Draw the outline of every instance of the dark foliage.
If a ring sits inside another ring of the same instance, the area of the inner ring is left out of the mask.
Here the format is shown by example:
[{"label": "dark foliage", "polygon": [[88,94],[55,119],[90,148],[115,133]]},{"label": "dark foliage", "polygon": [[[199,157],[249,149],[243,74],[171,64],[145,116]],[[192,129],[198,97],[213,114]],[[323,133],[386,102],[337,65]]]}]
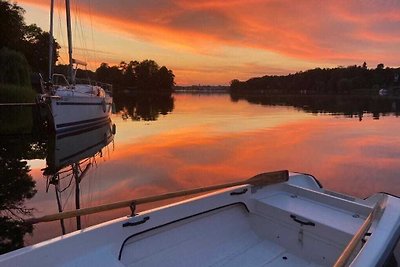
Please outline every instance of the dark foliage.
[{"label": "dark foliage", "polygon": [[280,95],[235,94],[231,94],[231,100],[235,102],[241,100],[247,100],[249,103],[270,106],[292,106],[308,113],[318,114],[323,113],[342,115],[346,117],[356,117],[361,120],[366,113],[372,114],[373,118],[377,119],[388,114],[393,114],[400,117],[400,102],[399,98],[362,95]]},{"label": "dark foliage", "polygon": [[[162,92],[171,93],[174,83],[175,85],[173,72],[164,66],[160,68],[156,62],[152,60],[145,60],[141,62],[135,61],[130,61],[129,63],[121,62],[119,66],[110,66],[106,63],[102,63],[95,71],[77,69],[77,78],[95,80],[113,85],[115,93],[118,93],[123,90],[128,91]],[[57,65],[55,69],[56,72],[67,75],[68,65]]]},{"label": "dark foliage", "polygon": [[174,99],[170,93],[145,92],[141,91],[136,93],[122,94],[118,95],[115,99],[115,103],[117,103],[117,110],[121,110],[123,118],[126,119],[150,121],[158,120],[159,114],[166,115],[174,109]]},{"label": "dark foliage", "polygon": [[27,61],[25,57],[20,53],[16,51],[4,47],[0,49],[0,84],[11,84],[19,86],[25,86],[30,85],[30,69]]},{"label": "dark foliage", "polygon": [[13,4],[9,3],[8,1],[0,0],[0,48],[7,47],[18,50],[21,48],[21,42],[24,38],[25,29],[25,24],[23,16],[25,11],[15,3]]},{"label": "dark foliage", "polygon": [[19,136],[8,136],[0,139],[0,253],[4,253],[22,247],[25,234],[32,232],[33,228],[23,223],[23,217],[31,215],[31,209],[26,208],[24,204],[26,199],[31,199],[36,193],[35,182],[30,174],[30,170],[25,159],[44,158],[46,152],[44,142],[40,141],[33,135],[21,135]]},{"label": "dark foliage", "polygon": [[365,63],[361,66],[355,66],[341,67],[329,69],[324,69],[318,68],[284,76],[267,76],[256,78],[252,78],[246,81],[242,82],[236,79],[231,81],[231,92],[253,92],[271,94],[327,94],[344,94],[366,92],[372,92],[376,93],[381,88],[396,87],[400,86],[399,81],[394,78],[400,73],[400,68],[385,68],[381,62],[375,69],[367,69],[367,64]]},{"label": "dark foliage", "polygon": [[110,66],[106,63],[102,63],[95,73],[98,80],[107,83],[113,84],[116,88],[123,87],[131,91],[147,91],[168,92],[172,92],[172,88],[175,83],[174,78],[175,76],[172,71],[164,66],[160,67],[154,60],[145,60],[141,62],[135,61],[130,61],[129,63],[121,62],[119,66]]},{"label": "dark foliage", "polygon": [[[11,50],[14,50],[22,54],[28,62],[32,72],[39,72],[48,77],[49,53],[49,41],[50,37],[48,32],[43,31],[41,28],[34,24],[26,25],[23,16],[25,12],[23,8],[14,3],[14,4],[9,3],[8,1],[0,0],[0,49],[6,47]],[[58,58],[58,50],[60,47],[58,43],[54,41],[53,60],[54,65]]]}]

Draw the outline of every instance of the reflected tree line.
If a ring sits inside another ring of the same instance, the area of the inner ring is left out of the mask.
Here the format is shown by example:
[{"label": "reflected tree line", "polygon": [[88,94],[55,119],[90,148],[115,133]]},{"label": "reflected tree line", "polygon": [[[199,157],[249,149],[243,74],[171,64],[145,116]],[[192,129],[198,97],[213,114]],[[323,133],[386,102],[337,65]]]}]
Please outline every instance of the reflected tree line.
[{"label": "reflected tree line", "polygon": [[[19,133],[19,124],[15,127],[16,133],[0,129],[0,254],[24,247],[24,237],[34,231],[32,225],[24,223],[24,219],[32,216],[35,210],[26,206],[26,202],[33,198],[37,194],[36,183],[31,175],[28,160],[39,159],[46,159],[47,168],[42,169],[44,177],[48,178],[46,192],[50,185],[54,185],[58,204],[61,203],[59,197],[61,193],[71,185],[71,180],[75,179],[75,194],[76,208],[79,208],[79,183],[93,164],[95,156],[102,156],[102,149],[112,141],[114,132],[112,124],[107,124],[95,128],[91,128],[87,131],[63,136],[51,135],[45,132],[45,128],[36,123],[31,122],[32,128],[24,133]],[[7,115],[12,116],[13,111],[7,112],[2,111],[0,117]],[[30,108],[35,115],[40,109]],[[77,217],[77,226],[80,230],[80,218]],[[60,188],[61,180],[65,179],[62,190]],[[66,228],[62,228],[64,234]]]},{"label": "reflected tree line", "polygon": [[1,108],[0,111],[0,212],[0,254],[22,247],[25,234],[31,233],[33,229],[31,225],[24,224],[23,219],[31,215],[32,210],[27,208],[24,203],[36,195],[35,182],[29,173],[30,169],[27,164],[27,160],[36,159],[45,159],[47,152],[47,145],[46,136],[43,132],[38,121],[38,114],[39,110],[32,107],[18,107],[14,108]]},{"label": "reflected tree line", "polygon": [[390,97],[368,96],[349,96],[321,95],[317,96],[303,95],[273,95],[269,96],[257,95],[237,95],[231,93],[231,100],[235,102],[241,100],[245,100],[252,104],[256,104],[272,106],[276,105],[287,106],[292,106],[298,109],[306,112],[315,114],[322,113],[336,114],[343,115],[347,117],[357,117],[361,120],[365,113],[371,113],[374,119],[379,119],[380,116],[390,114],[400,115],[400,99]]},{"label": "reflected tree line", "polygon": [[159,93],[137,92],[126,94],[120,94],[115,97],[116,109],[120,111],[123,119],[129,119],[137,121],[141,120],[146,121],[153,121],[158,119],[159,115],[166,115],[174,110],[174,99],[171,93]]},{"label": "reflected tree line", "polygon": [[[19,113],[12,111],[7,112],[1,111],[0,117],[1,126],[5,120],[10,129],[0,128],[0,254],[22,247],[25,235],[32,232],[32,226],[23,224],[23,218],[30,216],[32,211],[25,206],[25,201],[34,197],[36,193],[35,182],[29,173],[30,169],[26,160],[35,159],[45,159],[48,153],[49,136],[42,132],[37,123],[31,122],[22,126],[18,124],[21,119],[10,115]],[[385,97],[357,96],[337,96],[331,95],[319,96],[297,95],[278,95],[266,96],[254,94],[240,95],[231,92],[231,101],[246,100],[252,104],[269,105],[280,105],[291,106],[312,113],[344,114],[345,116],[362,118],[365,112],[373,113],[374,118],[379,118],[382,114],[393,113],[400,116],[400,99]],[[174,109],[174,99],[171,93],[149,92],[123,92],[122,87],[120,93],[115,96],[115,100],[118,109],[123,110],[122,115],[133,120],[156,120],[160,114],[166,115]],[[31,121],[36,120],[33,114]],[[33,111],[34,115],[40,111]],[[27,112],[20,112],[26,116]],[[20,127],[28,130],[22,131]],[[9,131],[15,129],[13,133]]]},{"label": "reflected tree line", "polygon": [[46,157],[46,141],[39,132],[34,132],[30,134],[8,135],[1,134],[0,137],[0,254],[23,247],[25,234],[33,232],[32,226],[24,223],[23,219],[31,215],[32,209],[27,208],[24,203],[36,194],[35,182],[29,173],[30,169],[27,164],[27,160],[34,159],[42,159]]}]

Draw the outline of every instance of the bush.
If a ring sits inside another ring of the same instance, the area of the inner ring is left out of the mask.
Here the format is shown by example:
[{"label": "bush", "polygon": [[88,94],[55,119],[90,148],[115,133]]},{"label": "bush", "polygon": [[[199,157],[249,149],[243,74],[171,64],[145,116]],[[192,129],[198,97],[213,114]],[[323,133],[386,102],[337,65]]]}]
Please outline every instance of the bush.
[{"label": "bush", "polygon": [[28,63],[24,55],[16,51],[3,47],[0,51],[0,84],[11,84],[21,86],[30,86],[30,68]]}]

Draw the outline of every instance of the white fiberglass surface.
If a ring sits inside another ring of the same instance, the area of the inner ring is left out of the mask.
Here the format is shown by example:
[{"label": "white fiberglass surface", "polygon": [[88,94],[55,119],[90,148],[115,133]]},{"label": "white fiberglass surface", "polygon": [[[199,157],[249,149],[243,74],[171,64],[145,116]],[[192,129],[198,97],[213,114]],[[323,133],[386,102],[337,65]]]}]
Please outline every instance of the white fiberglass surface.
[{"label": "white fiberglass surface", "polygon": [[293,266],[293,262],[300,266],[318,266],[318,265],[293,254],[282,245],[259,234],[255,231],[251,217],[254,216],[241,206],[237,205],[201,215],[163,227],[134,237],[124,246],[121,261],[125,266]]}]

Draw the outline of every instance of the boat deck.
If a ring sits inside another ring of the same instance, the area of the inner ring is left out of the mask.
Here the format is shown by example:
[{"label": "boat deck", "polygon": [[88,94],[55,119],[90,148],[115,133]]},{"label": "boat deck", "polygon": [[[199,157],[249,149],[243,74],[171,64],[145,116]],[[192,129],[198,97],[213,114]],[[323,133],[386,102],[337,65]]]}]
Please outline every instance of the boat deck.
[{"label": "boat deck", "polygon": [[324,192],[289,186],[285,186],[279,190],[258,194],[261,198],[253,198],[245,204],[239,203],[176,222],[147,232],[140,233],[128,239],[123,248],[120,262],[125,266],[155,266],[161,264],[165,266],[329,266],[334,263],[354,234],[362,224],[371,208],[357,204],[350,199],[339,198]]},{"label": "boat deck", "polygon": [[[161,230],[133,238],[125,245],[121,260],[122,264],[126,266],[156,266],[161,263],[165,266],[321,266],[300,258],[289,251],[282,246],[259,235],[254,228],[252,217],[242,206],[235,205],[213,214],[201,215],[201,218],[191,219],[184,222],[179,222],[180,225]],[[155,243],[153,239],[160,240]]]},{"label": "boat deck", "polygon": [[[33,246],[10,253],[0,259],[2,266],[54,266],[62,262],[62,266],[116,266],[120,267],[143,266],[332,266],[342,253],[347,245],[373,214],[375,207],[384,208],[384,212],[373,222],[366,242],[357,241],[357,257],[350,260],[358,266],[367,266],[373,261],[379,266],[391,257],[391,252],[398,239],[400,217],[398,212],[400,203],[397,198],[381,194],[375,195],[365,200],[358,199],[325,190],[316,186],[313,178],[300,175],[291,178],[290,182],[267,187],[258,187],[242,186],[220,191],[140,213],[136,216],[118,219]],[[33,265],[32,258],[38,259]],[[56,252],[58,257],[52,257]]]}]

